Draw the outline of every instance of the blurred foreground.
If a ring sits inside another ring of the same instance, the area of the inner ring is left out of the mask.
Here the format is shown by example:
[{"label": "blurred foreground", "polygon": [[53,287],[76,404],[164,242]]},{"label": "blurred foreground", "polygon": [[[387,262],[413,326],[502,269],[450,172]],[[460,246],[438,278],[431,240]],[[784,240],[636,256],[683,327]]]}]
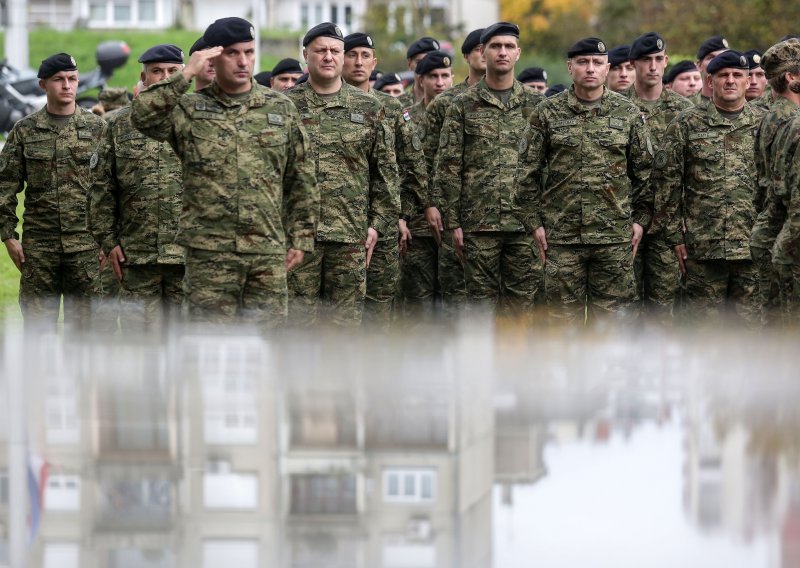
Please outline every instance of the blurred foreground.
[{"label": "blurred foreground", "polygon": [[389,336],[352,332],[291,334],[265,338],[245,329],[190,329],[164,337],[118,338],[25,335],[10,324],[0,338],[0,566],[62,568],[373,567],[377,568],[658,567],[792,568],[800,566],[800,378],[797,368],[798,336],[628,331],[588,333],[526,330],[480,318],[459,325],[426,328]]}]

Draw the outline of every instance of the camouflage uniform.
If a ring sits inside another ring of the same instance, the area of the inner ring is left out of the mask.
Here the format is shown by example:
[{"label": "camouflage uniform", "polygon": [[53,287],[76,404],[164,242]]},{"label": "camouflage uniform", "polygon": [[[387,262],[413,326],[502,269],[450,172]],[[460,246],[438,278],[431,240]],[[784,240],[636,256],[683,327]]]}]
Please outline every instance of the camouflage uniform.
[{"label": "camouflage uniform", "polygon": [[[394,144],[400,179],[401,212],[408,218],[412,213],[402,207],[420,201],[427,190],[427,173],[425,169],[421,143],[410,123],[410,116],[405,112],[397,99],[379,91],[369,90],[381,102],[386,113],[386,123],[394,135]],[[370,264],[367,270],[367,287],[364,310],[364,320],[385,329],[390,325],[394,314],[395,301],[399,295],[400,271],[399,242],[397,230],[381,237],[375,247]]]},{"label": "camouflage uniform", "polygon": [[[63,125],[50,117],[44,108],[19,121],[11,131],[0,156],[0,235],[4,241],[11,238],[20,239],[15,230],[18,222],[16,211],[18,193],[25,189],[24,237],[22,243],[26,260],[22,268],[19,297],[21,309],[27,324],[55,325],[58,318],[61,296],[64,296],[64,324],[87,328],[106,291],[102,287],[98,258],[99,250],[86,225],[87,197],[94,177],[91,169],[97,165],[98,157],[97,151],[104,134],[105,126],[103,120],[78,106],[73,114]],[[96,324],[105,332],[115,328],[114,316],[107,315]]]},{"label": "camouflage uniform", "polygon": [[171,77],[144,90],[133,102],[131,119],[134,126],[152,138],[168,142],[182,162],[184,183],[183,204],[178,242],[186,247],[185,289],[191,318],[202,321],[231,322],[238,317],[272,326],[284,321],[287,309],[285,258],[287,247],[308,252],[313,251],[313,238],[319,203],[307,137],[295,108],[283,94],[260,86],[254,80],[248,96],[231,98],[214,83],[197,93],[187,93],[191,85],[180,72]]},{"label": "camouflage uniform", "polygon": [[360,325],[366,291],[366,256],[364,244],[369,227],[375,229],[379,236],[396,235],[400,206],[393,132],[385,125],[385,110],[375,97],[345,83],[334,97],[324,98],[315,93],[308,82],[286,92],[294,103],[313,142],[310,154],[316,167],[321,206],[314,253],[305,257],[303,264],[290,275],[290,319],[294,324],[308,326],[316,322],[321,298],[328,302],[332,311],[332,322],[338,325]]},{"label": "camouflage uniform", "polygon": [[758,271],[758,298],[761,309],[762,321],[765,325],[776,323],[780,318],[779,303],[779,281],[777,271],[773,268],[771,250],[786,217],[785,201],[776,197],[783,194],[786,162],[786,157],[793,152],[787,143],[791,144],[792,138],[786,139],[792,130],[789,126],[795,118],[800,117],[800,108],[785,98],[781,97],[773,103],[757,128],[755,136],[755,159],[758,182],[753,200],[757,216],[750,240],[750,253]]},{"label": "camouflage uniform", "polygon": [[124,277],[121,286],[121,324],[124,330],[142,330],[152,327],[160,321],[163,309],[165,316],[178,317],[183,300],[184,248],[176,242],[181,211],[183,187],[181,164],[170,145],[149,138],[134,128],[131,122],[131,106],[106,115],[108,127],[101,159],[100,178],[103,183],[96,184],[90,201],[89,218],[92,233],[106,255],[119,244],[127,261],[122,266]]},{"label": "camouflage uniform", "polygon": [[685,243],[688,252],[686,283],[686,308],[692,317],[717,317],[727,302],[747,321],[754,323],[760,319],[756,305],[757,273],[750,256],[749,242],[755,218],[753,199],[757,183],[754,155],[754,138],[756,126],[764,113],[747,104],[735,121],[722,116],[713,104],[684,111],[670,124],[656,159],[654,178],[658,193],[667,196],[665,210],[667,243],[673,247]]},{"label": "camouflage uniform", "polygon": [[515,80],[508,101],[504,104],[483,79],[472,88],[455,98],[447,110],[435,163],[434,200],[441,198],[444,225],[448,229],[462,228],[464,235],[465,279],[468,300],[493,310],[502,301],[505,308],[524,316],[533,309],[541,280],[531,232],[525,230],[514,207],[518,186],[518,164],[528,151],[527,123],[533,109],[544,98],[541,94]]},{"label": "camouflage uniform", "polygon": [[[665,241],[663,230],[663,199],[655,196],[653,222],[640,244],[634,264],[637,280],[637,287],[646,313],[651,315],[663,324],[670,324],[672,316],[672,309],[680,293],[680,274],[672,248]],[[687,98],[665,88],[657,101],[646,101],[638,97],[633,86],[621,93],[639,107],[642,117],[646,120],[654,149],[658,150],[667,128],[672,119],[680,112],[694,106]]]},{"label": "camouflage uniform", "polygon": [[[649,186],[652,158],[649,131],[636,106],[623,96],[605,89],[600,100],[594,105],[582,104],[571,89],[545,100],[533,111],[524,177],[518,197],[524,225],[529,232],[544,226],[549,247],[545,269],[545,294],[553,318],[583,323],[588,303],[589,316],[633,312],[636,293],[630,242],[633,222],[648,230],[652,215],[652,197]],[[546,167],[546,180],[540,185],[540,179]]]}]

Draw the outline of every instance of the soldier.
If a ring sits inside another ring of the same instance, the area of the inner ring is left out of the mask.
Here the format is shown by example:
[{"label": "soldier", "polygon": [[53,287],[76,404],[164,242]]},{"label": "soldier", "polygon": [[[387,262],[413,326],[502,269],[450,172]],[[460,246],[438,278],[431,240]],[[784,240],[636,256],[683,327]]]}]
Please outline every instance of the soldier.
[{"label": "soldier", "polygon": [[[213,83],[216,73],[214,63],[212,59],[208,59],[206,62],[206,66],[200,70],[198,72],[195,76],[195,91],[200,91]],[[203,37],[199,37],[190,49],[190,57],[197,51],[205,50],[212,46],[207,45]]]},{"label": "soldier", "polygon": [[303,75],[303,71],[298,60],[290,58],[282,59],[272,70],[269,84],[271,88],[282,92],[292,88],[296,85],[298,79]]},{"label": "soldier", "polygon": [[260,85],[265,87],[270,88],[270,80],[272,76],[271,71],[263,71],[253,76],[254,80]]},{"label": "soldier", "polygon": [[377,80],[381,78],[384,74],[380,69],[374,68],[370,75],[369,82],[369,86],[371,89],[374,88],[374,85]]},{"label": "soldier", "polygon": [[[423,37],[413,42],[407,50],[407,65],[409,71],[415,71],[418,62],[430,52],[440,50],[440,43],[432,37]],[[410,107],[419,101],[423,97],[422,86],[415,82],[410,85],[409,89],[401,98],[401,103],[405,107]]]},{"label": "soldier", "polygon": [[[663,74],[668,61],[665,40],[654,31],[642,35],[632,43],[629,56],[635,70],[635,84],[621,93],[638,106],[641,115],[648,125],[653,146],[658,149],[669,124],[678,113],[693,106],[689,100],[665,88],[663,84]],[[672,310],[680,291],[680,274],[675,265],[672,249],[666,242],[663,230],[663,199],[654,199],[654,216],[650,227],[641,242],[635,265],[638,290],[646,313],[662,324],[667,325],[671,322]]]},{"label": "soldier", "polygon": [[544,94],[548,98],[556,95],[566,90],[568,88],[564,85],[559,83],[554,85],[546,90]]},{"label": "soldier", "polygon": [[[792,188],[798,179],[792,175],[792,167],[796,162],[795,148],[800,140],[800,40],[791,39],[779,43],[767,50],[760,62],[776,99],[759,125],[756,134],[756,166],[759,182],[754,204],[758,215],[750,241],[750,252],[758,271],[759,303],[761,307],[762,323],[769,325],[780,321],[780,304],[788,308],[797,302],[792,266],[796,264],[795,255],[797,244],[791,242],[791,223],[785,225]],[[779,236],[781,244],[775,244]]]},{"label": "soldier", "polygon": [[[535,231],[541,261],[545,264],[545,294],[553,318],[584,324],[586,307],[590,317],[632,312],[636,296],[633,263],[642,235],[650,224],[652,201],[648,187],[652,162],[648,129],[634,103],[604,86],[608,69],[607,49],[599,38],[585,38],[569,48],[567,67],[574,84],[569,90],[543,101],[530,117],[530,138],[524,163],[525,175],[518,198],[525,213],[522,218],[527,231]],[[546,166],[548,175],[540,187],[540,179]]]},{"label": "soldier", "polygon": [[524,70],[517,76],[517,80],[523,84],[526,85],[543,94],[545,93],[548,87],[547,80],[547,71],[540,67],[529,67]]},{"label": "soldier", "polygon": [[[21,273],[19,300],[26,327],[55,327],[63,295],[65,325],[88,329],[92,315],[94,300],[103,295],[98,258],[99,250],[86,225],[87,193],[91,188],[98,159],[98,150],[105,128],[102,119],[77,105],[75,100],[78,83],[78,70],[74,59],[66,53],[58,53],[42,61],[38,71],[39,85],[46,93],[46,106],[17,122],[11,131],[0,155],[0,235],[14,264]],[[25,189],[24,237],[21,244],[17,231],[17,195]],[[106,332],[114,329],[116,322],[106,321],[101,326]]]},{"label": "soldier", "polygon": [[698,50],[696,65],[701,73],[702,83],[700,94],[692,98],[692,102],[697,104],[704,100],[707,101],[711,99],[711,88],[708,83],[707,79],[706,66],[718,55],[729,49],[729,43],[722,35],[717,35],[709,38],[702,43]]},{"label": "soldier", "polygon": [[451,230],[454,246],[464,263],[467,299],[483,308],[495,309],[500,302],[513,314],[525,316],[533,309],[541,279],[533,263],[535,257],[532,235],[525,230],[514,207],[518,186],[518,167],[520,160],[528,151],[527,120],[536,105],[544,99],[543,95],[523,85],[514,78],[514,67],[521,54],[518,25],[500,21],[485,29],[480,38],[481,48],[486,64],[486,76],[473,87],[455,98],[447,110],[435,166],[434,195],[442,197],[444,226]]},{"label": "soldier", "polygon": [[620,92],[629,88],[633,83],[636,77],[636,71],[629,58],[630,49],[630,45],[621,45],[614,48],[608,52],[609,69],[606,82],[609,89],[615,92]]},{"label": "soldier", "polygon": [[130,105],[130,100],[127,89],[123,87],[107,87],[100,92],[98,96],[98,103],[91,109],[93,113],[101,117],[108,113],[123,107]]},{"label": "soldier", "polygon": [[344,39],[340,29],[332,23],[322,23],[310,29],[303,39],[303,54],[308,64],[308,81],[286,93],[295,104],[312,141],[311,155],[316,165],[321,196],[321,210],[314,251],[290,278],[290,318],[295,325],[308,326],[317,322],[320,300],[324,299],[330,306],[332,324],[355,327],[361,323],[366,286],[366,270],[379,237],[396,235],[399,216],[399,196],[392,134],[385,124],[385,111],[376,98],[344,82],[341,76],[344,60]]},{"label": "soldier", "polygon": [[711,60],[706,67],[706,81],[712,92],[711,104],[701,105],[682,112],[670,124],[655,161],[654,180],[657,192],[666,196],[666,240],[674,248],[680,270],[685,277],[685,294],[687,314],[695,318],[715,318],[730,307],[749,323],[758,323],[759,317],[755,302],[757,279],[756,269],[750,256],[749,242],[755,218],[753,199],[757,182],[754,154],[754,134],[763,112],[745,102],[745,92],[749,81],[747,59],[739,52],[728,50]]},{"label": "soldier", "polygon": [[687,98],[692,97],[701,91],[702,83],[702,77],[700,72],[694,62],[687,60],[682,60],[674,65],[665,75],[663,81],[666,87]]},{"label": "soldier", "polygon": [[[150,139],[132,126],[131,107],[127,106],[108,117],[108,127],[99,169],[102,174],[90,201],[89,217],[92,234],[106,255],[121,286],[120,299],[121,306],[120,321],[123,331],[143,331],[159,328],[162,320],[178,318],[183,301],[184,249],[176,241],[181,212],[183,187],[180,161],[168,144]],[[146,50],[138,60],[143,66],[141,80],[145,88],[183,71],[183,53],[176,45],[162,44]]]},{"label": "soldier", "polygon": [[402,80],[398,74],[394,73],[386,73],[376,81],[373,88],[374,90],[391,96],[395,98],[400,98],[403,94],[403,85]]},{"label": "soldier", "polygon": [[[182,162],[184,186],[183,203],[178,242],[186,247],[185,292],[192,320],[226,323],[242,319],[266,326],[276,326],[285,320],[287,309],[287,272],[302,262],[305,253],[311,253],[319,202],[308,140],[295,107],[283,94],[258,86],[252,78],[255,50],[254,31],[249,22],[240,18],[221,18],[210,25],[203,36],[209,49],[196,51],[182,71],[148,88],[134,100],[131,117],[132,125],[154,139],[168,142]],[[202,72],[212,58],[216,76],[212,84],[196,94],[188,94],[192,79]]]},{"label": "soldier", "polygon": [[376,97],[384,108],[387,126],[394,135],[394,147],[400,176],[401,214],[398,224],[400,240],[397,231],[391,231],[377,240],[367,272],[367,287],[363,319],[384,329],[388,329],[393,317],[395,300],[399,292],[400,262],[399,254],[406,249],[412,237],[406,223],[414,213],[421,210],[427,193],[427,176],[421,142],[412,130],[412,126],[398,101],[393,97],[370,88],[370,78],[377,62],[374,45],[370,36],[360,32],[348,35],[344,41],[345,55],[342,76],[347,83]]},{"label": "soldier", "polygon": [[746,94],[746,100],[755,104],[758,103],[767,111],[769,104],[763,101],[762,97],[764,96],[767,85],[767,80],[764,71],[761,66],[762,53],[757,50],[753,49],[743,53],[748,60],[749,70],[749,82]]}]

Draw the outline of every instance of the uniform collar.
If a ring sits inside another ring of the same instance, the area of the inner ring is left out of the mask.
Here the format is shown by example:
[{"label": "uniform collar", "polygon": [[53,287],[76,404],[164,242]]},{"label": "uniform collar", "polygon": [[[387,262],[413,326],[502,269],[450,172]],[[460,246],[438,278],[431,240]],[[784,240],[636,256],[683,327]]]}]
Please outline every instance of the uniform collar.
[{"label": "uniform collar", "polygon": [[257,101],[263,101],[264,96],[257,82],[251,76],[251,89],[246,97],[239,98],[230,96],[221,89],[215,80],[207,87],[200,92],[204,93],[212,97],[224,106],[230,107],[245,104],[248,106],[258,106]]},{"label": "uniform collar", "polygon": [[[571,85],[567,92],[567,99],[568,105],[575,113],[588,113],[596,109],[601,110],[600,114],[604,114],[607,112],[611,95],[611,91],[604,85],[602,94],[598,106],[591,107],[583,104],[575,94],[574,85]],[[618,96],[622,96],[615,93],[614,94]]]},{"label": "uniform collar", "polygon": [[306,82],[301,85],[306,99],[310,106],[317,107],[345,107],[349,106],[351,95],[351,89],[357,89],[347,84],[342,78],[342,86],[337,95],[328,99],[321,96],[314,91],[309,82]]},{"label": "uniform collar", "polygon": [[510,97],[507,105],[504,105],[502,101],[497,97],[488,85],[484,76],[474,87],[481,98],[488,103],[499,108],[504,110],[516,107],[524,102],[524,90],[522,85],[518,80],[514,79]]},{"label": "uniform collar", "polygon": [[735,120],[731,120],[722,115],[717,108],[713,101],[710,101],[706,108],[707,114],[709,118],[709,124],[713,126],[724,125],[728,126],[733,125],[739,126],[749,124],[754,122],[754,113],[751,106],[746,102],[742,111]]}]

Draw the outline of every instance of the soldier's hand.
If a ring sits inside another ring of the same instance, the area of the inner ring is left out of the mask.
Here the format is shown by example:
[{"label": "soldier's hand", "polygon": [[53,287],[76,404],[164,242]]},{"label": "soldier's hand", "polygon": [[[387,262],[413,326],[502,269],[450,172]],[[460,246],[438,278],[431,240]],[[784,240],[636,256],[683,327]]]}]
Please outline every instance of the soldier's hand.
[{"label": "soldier's hand", "polygon": [[286,271],[288,272],[301,264],[303,260],[304,256],[304,251],[290,248],[287,253],[286,257],[285,262]]},{"label": "soldier's hand", "polygon": [[436,242],[437,246],[441,246],[442,239],[441,234],[444,230],[441,215],[439,211],[436,207],[429,207],[425,209],[425,217],[432,235]]},{"label": "soldier's hand", "polygon": [[398,222],[399,234],[399,248],[401,256],[405,256],[407,250],[412,240],[412,235],[409,229],[408,229],[406,220],[400,218]]},{"label": "soldier's hand", "polygon": [[183,74],[187,81],[191,81],[195,76],[205,69],[208,60],[218,56],[222,53],[223,49],[222,47],[213,47],[203,50],[199,50],[192,54],[188,62],[182,71]]},{"label": "soldier's hand", "polygon": [[688,252],[685,244],[681,244],[674,247],[674,252],[677,259],[680,271],[683,276],[687,274],[686,264],[685,262],[688,258]]},{"label": "soldier's hand", "polygon": [[464,248],[464,244],[463,229],[459,227],[460,228],[453,229],[452,234],[452,239],[454,248],[456,253],[458,257],[463,263],[465,259]]},{"label": "soldier's hand", "polygon": [[631,238],[632,254],[635,259],[638,249],[640,243],[644,233],[644,229],[641,225],[637,223],[633,223],[632,226],[632,240]]},{"label": "soldier's hand", "polygon": [[376,230],[370,227],[368,230],[367,238],[365,242],[366,256],[366,266],[369,267],[373,252],[378,239],[378,234]]},{"label": "soldier's hand", "polygon": [[4,241],[10,258],[21,273],[22,267],[25,261],[25,255],[21,243],[17,239],[11,238]]},{"label": "soldier's hand", "polygon": [[116,245],[111,251],[108,256],[108,261],[111,265],[118,282],[122,282],[124,277],[122,267],[121,265],[125,263],[126,259],[120,245]]},{"label": "soldier's hand", "polygon": [[544,227],[538,227],[534,232],[534,236],[539,253],[540,260],[543,266],[547,265],[546,264],[546,253],[548,246],[546,238],[546,233]]}]

